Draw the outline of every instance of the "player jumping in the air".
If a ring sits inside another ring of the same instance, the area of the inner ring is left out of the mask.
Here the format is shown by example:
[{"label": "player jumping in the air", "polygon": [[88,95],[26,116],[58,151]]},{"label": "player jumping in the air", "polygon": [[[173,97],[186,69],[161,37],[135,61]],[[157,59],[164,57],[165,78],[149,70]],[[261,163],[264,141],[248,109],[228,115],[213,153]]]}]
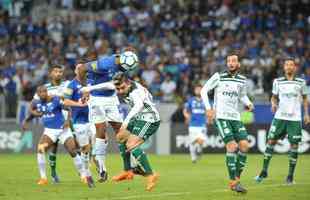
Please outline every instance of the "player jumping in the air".
[{"label": "player jumping in the air", "polygon": [[40,139],[37,150],[37,156],[38,164],[40,175],[40,179],[38,182],[39,185],[46,185],[48,182],[46,174],[46,169],[45,152],[59,140],[65,147],[73,159],[79,174],[83,176],[88,176],[83,169],[81,157],[77,153],[77,147],[71,132],[64,131],[63,128],[65,121],[62,111],[63,107],[63,104],[60,97],[48,95],[47,87],[43,86],[39,86],[36,93],[40,99],[32,101],[32,114],[37,117],[41,117],[43,122],[44,130],[43,134]]},{"label": "player jumping in the air", "polygon": [[194,88],[194,96],[188,99],[189,100],[185,103],[185,107],[183,111],[186,123],[190,127],[188,128],[189,134],[189,138],[190,142],[189,147],[191,158],[193,163],[195,163],[200,155],[202,154],[203,147],[202,146],[206,139],[207,128],[206,127],[206,110],[200,94],[201,92],[202,87],[200,84],[196,84]]},{"label": "player jumping in the air", "polygon": [[308,112],[308,102],[307,98],[308,90],[305,80],[296,77],[297,68],[293,59],[287,59],[284,63],[284,77],[281,77],[274,80],[272,90],[271,107],[272,111],[275,115],[270,128],[267,139],[267,146],[264,155],[263,168],[259,175],[255,178],[258,183],[268,176],[268,168],[274,149],[274,147],[278,140],[284,138],[287,134],[290,145],[289,158],[289,166],[288,175],[286,179],[287,184],[292,184],[294,179],[294,173],[298,157],[298,145],[301,141],[302,137],[302,118],[301,101],[303,105],[304,115],[304,123],[309,124],[310,120]]},{"label": "player jumping in the air", "polygon": [[[227,57],[227,71],[220,73],[215,73],[206,83],[202,89],[201,94],[207,110],[207,116],[210,123],[214,119],[217,129],[225,144],[226,148],[226,163],[229,175],[230,181],[229,185],[231,190],[242,193],[246,193],[247,191],[240,183],[240,177],[244,167],[245,167],[247,156],[246,156],[249,146],[247,132],[243,124],[240,120],[239,102],[242,102],[250,111],[254,108],[246,93],[246,78],[239,74],[240,64],[238,60],[238,55],[232,54]],[[212,109],[209,101],[208,92],[214,89],[214,104]]]},{"label": "player jumping in the air", "polygon": [[86,86],[86,77],[85,73],[81,73],[76,67],[75,72],[76,76],[73,80],[69,82],[64,91],[64,105],[71,108],[71,115],[72,123],[77,142],[81,150],[81,159],[82,157],[84,171],[86,171],[87,175],[86,177],[81,177],[83,181],[89,183],[90,188],[94,186],[93,180],[91,176],[91,173],[89,169],[89,155],[91,147],[90,141],[92,134],[91,125],[88,118],[89,117],[88,106],[84,101],[87,101],[80,90],[84,86]]},{"label": "player jumping in the air", "polygon": [[[119,101],[114,88],[107,89],[95,90],[90,91],[89,106],[89,119],[91,123],[95,124],[96,130],[96,137],[95,144],[94,148],[95,158],[99,166],[99,175],[100,177],[99,182],[103,182],[107,180],[107,172],[105,164],[105,159],[107,151],[107,147],[108,143],[106,130],[107,128],[107,122],[111,125],[116,133],[117,133],[122,123],[122,117],[118,109]],[[81,63],[76,66],[81,69],[81,72],[87,73],[88,83],[93,86],[111,81],[113,76],[120,71],[124,71],[129,70],[123,68],[120,64],[120,54],[115,54],[110,56],[102,57],[95,61],[87,63]],[[123,144],[120,144],[119,146],[121,153],[125,149]],[[126,154],[126,159],[130,159],[130,155]],[[84,92],[88,92],[85,89]]]},{"label": "player jumping in the air", "polygon": [[[48,95],[63,97],[63,90],[66,84],[63,80],[63,67],[59,65],[53,65],[49,68],[49,72],[48,75],[50,79],[49,83],[45,84],[46,89],[47,87]],[[56,172],[56,157],[58,142],[55,142],[50,149],[48,156],[49,163],[51,170],[51,176],[54,183],[58,183],[60,181],[58,176]],[[66,121],[64,126],[64,130],[67,131],[72,131],[69,129],[68,114],[68,110],[64,110],[62,111]],[[26,119],[26,121],[30,121],[34,116],[30,114]],[[37,94],[35,94],[33,100],[38,100],[39,98]]]},{"label": "player jumping in the air", "polygon": [[[147,89],[140,84],[134,81],[129,80],[125,74],[121,73],[114,77],[113,81],[116,87],[117,92],[124,100],[130,107],[130,111],[124,121],[117,135],[117,139],[120,143],[125,145],[125,151],[130,153],[133,157],[135,161],[140,167],[142,169],[147,180],[146,190],[151,191],[155,186],[157,182],[159,175],[153,172],[151,166],[144,151],[140,147],[149,137],[156,133],[160,125],[160,119],[159,114],[152,100],[152,96]],[[128,171],[124,171],[120,176],[126,176],[132,172]],[[125,165],[130,166],[129,160]]]}]

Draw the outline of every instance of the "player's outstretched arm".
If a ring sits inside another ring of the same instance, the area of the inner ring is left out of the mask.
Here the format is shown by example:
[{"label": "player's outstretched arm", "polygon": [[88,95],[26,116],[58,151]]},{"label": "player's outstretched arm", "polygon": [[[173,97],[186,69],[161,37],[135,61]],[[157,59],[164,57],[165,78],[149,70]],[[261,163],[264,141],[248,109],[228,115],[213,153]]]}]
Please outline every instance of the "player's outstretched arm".
[{"label": "player's outstretched arm", "polygon": [[95,85],[83,87],[80,89],[82,93],[88,93],[94,90],[115,90],[115,86],[111,80],[110,82],[106,82]]}]

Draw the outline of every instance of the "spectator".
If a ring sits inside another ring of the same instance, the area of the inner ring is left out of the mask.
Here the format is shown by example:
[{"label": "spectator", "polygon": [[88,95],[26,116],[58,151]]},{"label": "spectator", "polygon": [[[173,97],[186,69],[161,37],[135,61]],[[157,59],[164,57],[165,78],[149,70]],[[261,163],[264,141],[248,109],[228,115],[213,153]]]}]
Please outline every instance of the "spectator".
[{"label": "spectator", "polygon": [[174,95],[176,90],[176,84],[172,79],[171,75],[169,74],[168,73],[165,77],[164,81],[162,83],[160,89],[161,87],[161,91],[163,95],[162,98],[162,100],[165,102],[173,102]]}]

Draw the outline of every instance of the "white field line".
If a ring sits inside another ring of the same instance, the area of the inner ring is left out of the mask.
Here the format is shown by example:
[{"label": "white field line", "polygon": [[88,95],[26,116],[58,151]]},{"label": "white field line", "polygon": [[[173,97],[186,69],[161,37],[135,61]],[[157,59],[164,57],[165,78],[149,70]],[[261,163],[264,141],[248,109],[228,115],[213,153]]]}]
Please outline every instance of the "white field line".
[{"label": "white field line", "polygon": [[[105,198],[93,199],[96,200],[121,200],[138,199],[157,198],[173,196],[177,196],[188,195],[192,193],[190,192],[165,192],[167,193],[163,193],[144,195],[134,195],[119,197]],[[265,188],[282,187],[292,187],[285,184],[271,184],[267,185],[261,184],[256,185],[258,186],[246,187],[249,191],[259,189]],[[231,190],[227,189],[222,189],[218,190],[214,190],[209,192],[210,193],[216,193],[231,192]],[[297,183],[291,186],[298,185],[310,185],[310,183]],[[88,200],[92,200],[92,197],[91,199]]]}]

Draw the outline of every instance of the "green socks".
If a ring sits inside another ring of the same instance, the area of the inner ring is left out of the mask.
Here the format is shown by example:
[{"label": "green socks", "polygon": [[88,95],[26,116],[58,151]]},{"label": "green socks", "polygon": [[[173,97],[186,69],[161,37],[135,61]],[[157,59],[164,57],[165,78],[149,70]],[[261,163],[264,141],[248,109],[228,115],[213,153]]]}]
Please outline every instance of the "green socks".
[{"label": "green socks", "polygon": [[52,153],[49,153],[48,157],[49,161],[50,169],[51,167],[51,172],[52,176],[55,176],[56,174],[56,154]]},{"label": "green socks", "polygon": [[239,177],[241,176],[241,172],[242,173],[246,163],[247,157],[246,153],[244,153],[240,151],[239,151],[237,155],[236,171],[236,176]]},{"label": "green socks", "polygon": [[153,174],[152,170],[146,155],[140,147],[137,147],[131,151],[131,153],[134,157],[138,163],[141,168],[142,168],[146,175],[147,174]]},{"label": "green socks", "polygon": [[130,153],[128,152],[126,152],[126,144],[124,143],[119,143],[119,149],[121,156],[123,160],[123,167],[125,171],[127,171],[131,169],[130,160]]},{"label": "green socks", "polygon": [[236,176],[237,166],[236,168],[237,158],[236,153],[227,152],[226,155],[226,163],[230,179],[231,180],[235,180]]},{"label": "green socks", "polygon": [[294,174],[295,169],[298,157],[298,153],[297,149],[291,149],[289,153],[289,171],[288,176],[293,176]]},{"label": "green socks", "polygon": [[264,155],[263,167],[263,171],[267,172],[268,170],[269,164],[272,157],[272,156],[274,149],[274,145],[267,144],[266,149]]}]

